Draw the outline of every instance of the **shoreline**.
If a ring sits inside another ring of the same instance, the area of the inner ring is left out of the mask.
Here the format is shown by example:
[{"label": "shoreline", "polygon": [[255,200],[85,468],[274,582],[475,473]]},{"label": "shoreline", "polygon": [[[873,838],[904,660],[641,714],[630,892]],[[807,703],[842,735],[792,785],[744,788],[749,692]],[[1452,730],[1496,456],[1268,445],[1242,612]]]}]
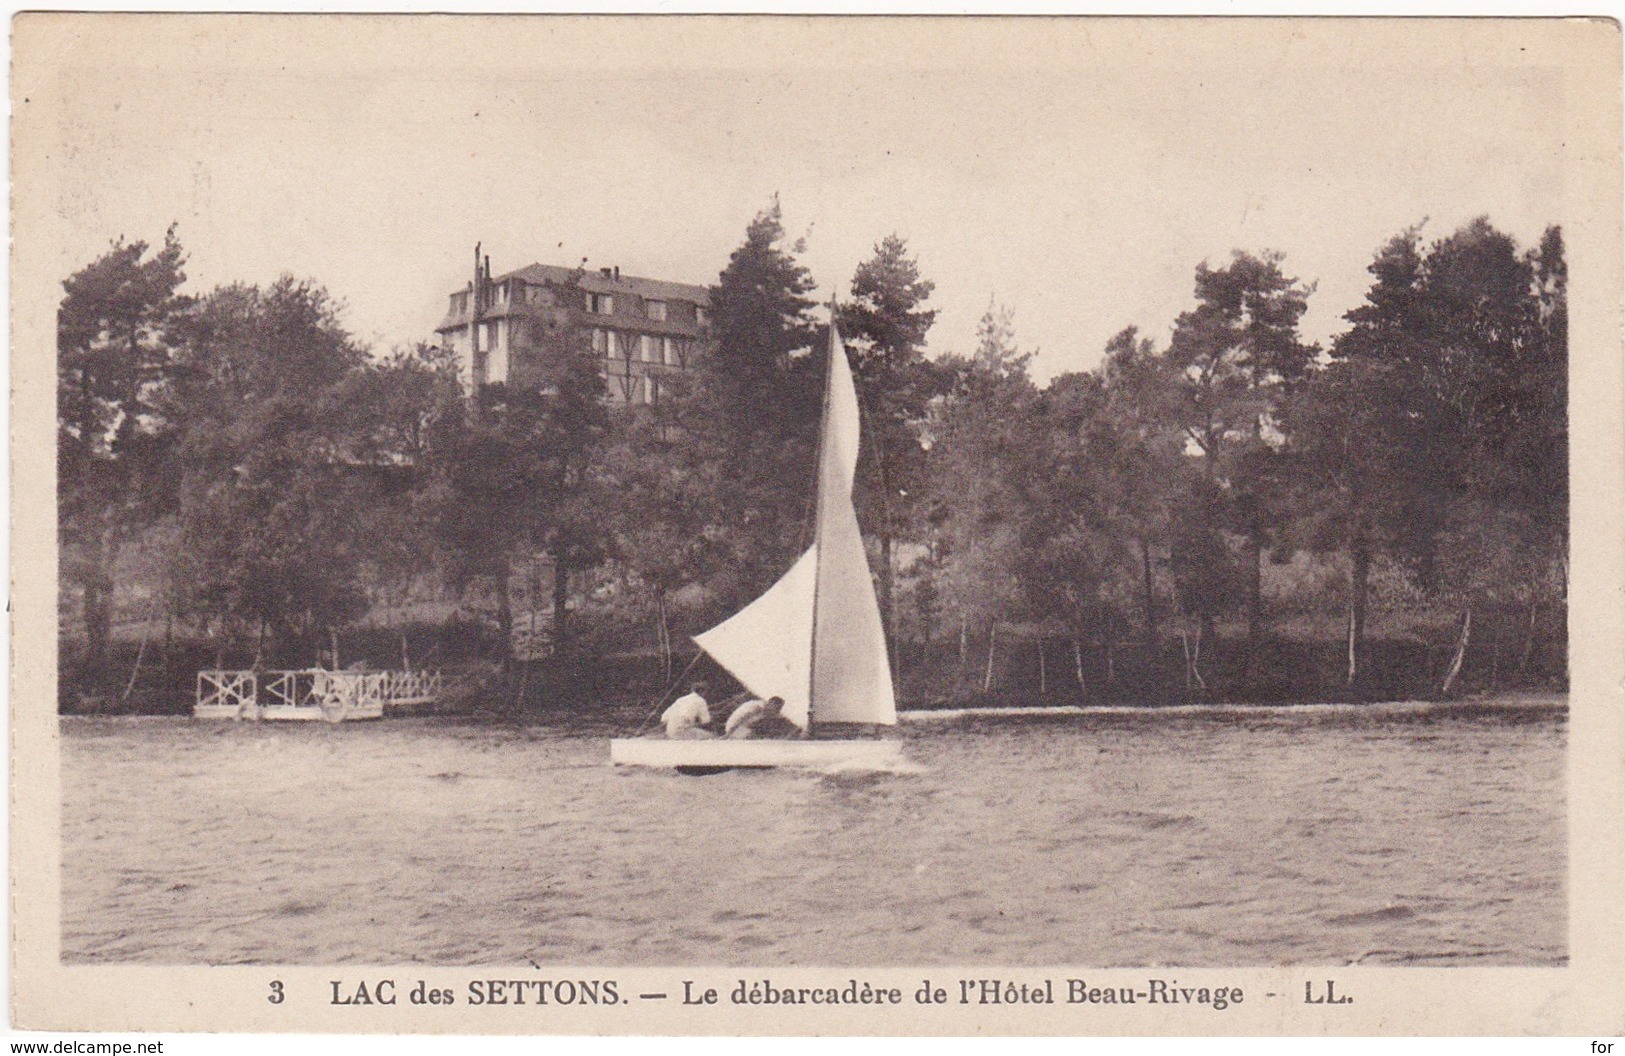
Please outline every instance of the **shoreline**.
[{"label": "shoreline", "polygon": [[[1569,694],[1522,692],[1476,696],[1450,700],[1401,700],[1362,702],[1311,701],[1272,704],[1242,703],[986,706],[899,709],[899,724],[945,723],[966,719],[1105,717],[1161,715],[1172,717],[1306,715],[1414,715],[1483,712],[1568,712]],[[614,726],[612,712],[588,713],[564,709],[537,709],[515,716],[477,710],[387,717],[376,721],[390,726],[401,721],[432,720],[458,720],[471,725],[513,725],[516,717],[521,725],[549,725],[548,719],[573,718],[594,726]],[[58,714],[58,720],[81,721],[171,720],[225,722],[237,720],[198,720],[190,714]]]}]

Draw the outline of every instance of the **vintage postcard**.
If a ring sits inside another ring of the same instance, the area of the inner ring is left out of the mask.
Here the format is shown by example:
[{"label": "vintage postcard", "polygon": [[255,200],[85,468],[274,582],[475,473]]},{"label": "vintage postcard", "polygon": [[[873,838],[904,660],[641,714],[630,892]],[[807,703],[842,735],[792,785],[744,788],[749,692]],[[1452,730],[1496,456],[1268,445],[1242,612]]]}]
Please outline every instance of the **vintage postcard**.
[{"label": "vintage postcard", "polygon": [[19,1030],[618,1035],[1618,1035],[1625,1031],[1625,586],[1619,25],[1609,20],[388,16],[26,13],[12,22],[12,1005]]}]

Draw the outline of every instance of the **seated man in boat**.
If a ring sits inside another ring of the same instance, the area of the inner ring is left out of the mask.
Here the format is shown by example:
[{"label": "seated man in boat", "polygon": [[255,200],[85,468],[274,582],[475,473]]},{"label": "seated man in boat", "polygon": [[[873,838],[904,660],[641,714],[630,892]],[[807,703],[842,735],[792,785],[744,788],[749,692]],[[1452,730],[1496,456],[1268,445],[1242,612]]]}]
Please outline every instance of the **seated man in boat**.
[{"label": "seated man in boat", "polygon": [[803,736],[802,731],[781,714],[784,703],[782,697],[774,696],[765,701],[754,699],[748,700],[735,709],[726,722],[724,736],[730,739],[743,739],[756,737],[779,738],[793,738]]},{"label": "seated man in boat", "polygon": [[702,739],[714,737],[714,733],[704,727],[711,722],[711,715],[704,694],[708,688],[706,682],[698,681],[691,685],[691,692],[677,700],[665,710],[661,717],[668,739]]}]

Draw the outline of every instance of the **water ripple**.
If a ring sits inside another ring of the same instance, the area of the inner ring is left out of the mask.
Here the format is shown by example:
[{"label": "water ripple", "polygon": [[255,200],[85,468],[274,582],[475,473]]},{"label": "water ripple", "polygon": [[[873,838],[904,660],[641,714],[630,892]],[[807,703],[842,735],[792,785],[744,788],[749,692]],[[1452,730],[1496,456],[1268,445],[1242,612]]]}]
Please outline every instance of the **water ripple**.
[{"label": "water ripple", "polygon": [[774,964],[1226,965],[1230,964],[1551,965],[1565,962],[1564,717],[1559,709],[1484,708],[1440,714],[1398,705],[1375,713],[1345,708],[1152,715],[1083,714],[1020,722],[986,717],[904,725],[911,774],[725,773],[702,781],[608,766],[606,739],[564,729],[480,726],[433,719],[339,726],[75,719],[63,720],[62,945],[68,963],[152,963],[734,964],[742,954]]}]

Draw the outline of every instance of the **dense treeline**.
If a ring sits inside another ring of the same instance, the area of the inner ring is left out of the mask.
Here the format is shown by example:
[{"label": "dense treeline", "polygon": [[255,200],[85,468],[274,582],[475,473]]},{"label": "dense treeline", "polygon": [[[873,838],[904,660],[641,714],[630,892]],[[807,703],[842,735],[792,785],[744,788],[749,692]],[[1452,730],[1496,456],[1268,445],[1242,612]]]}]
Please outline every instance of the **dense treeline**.
[{"label": "dense treeline", "polygon": [[[1434,243],[1406,230],[1376,252],[1368,294],[1327,349],[1304,342],[1298,328],[1313,292],[1277,255],[1237,252],[1225,265],[1196,267],[1193,302],[1162,343],[1130,326],[1110,340],[1099,368],[1034,384],[1009,311],[990,302],[968,355],[924,356],[933,289],[900,237],[882,239],[833,310],[852,357],[866,422],[856,495],[905,702],[993,695],[1132,701],[1366,698],[1563,682],[1566,677],[1567,429],[1566,273],[1558,228],[1527,251],[1482,219]],[[372,356],[344,331],[329,293],[296,279],[185,294],[184,253],[172,230],[161,247],[122,242],[65,281],[58,326],[59,513],[62,554],[62,697],[65,708],[178,710],[199,664],[432,663],[486,672],[476,691],[491,705],[542,695],[592,701],[665,682],[693,653],[685,638],[771,584],[808,542],[822,343],[829,323],[775,205],[755,218],[712,289],[712,344],[654,407],[611,407],[586,333],[562,310],[544,328],[548,352],[523,387],[493,386],[466,400],[447,354],[428,345]]]}]

